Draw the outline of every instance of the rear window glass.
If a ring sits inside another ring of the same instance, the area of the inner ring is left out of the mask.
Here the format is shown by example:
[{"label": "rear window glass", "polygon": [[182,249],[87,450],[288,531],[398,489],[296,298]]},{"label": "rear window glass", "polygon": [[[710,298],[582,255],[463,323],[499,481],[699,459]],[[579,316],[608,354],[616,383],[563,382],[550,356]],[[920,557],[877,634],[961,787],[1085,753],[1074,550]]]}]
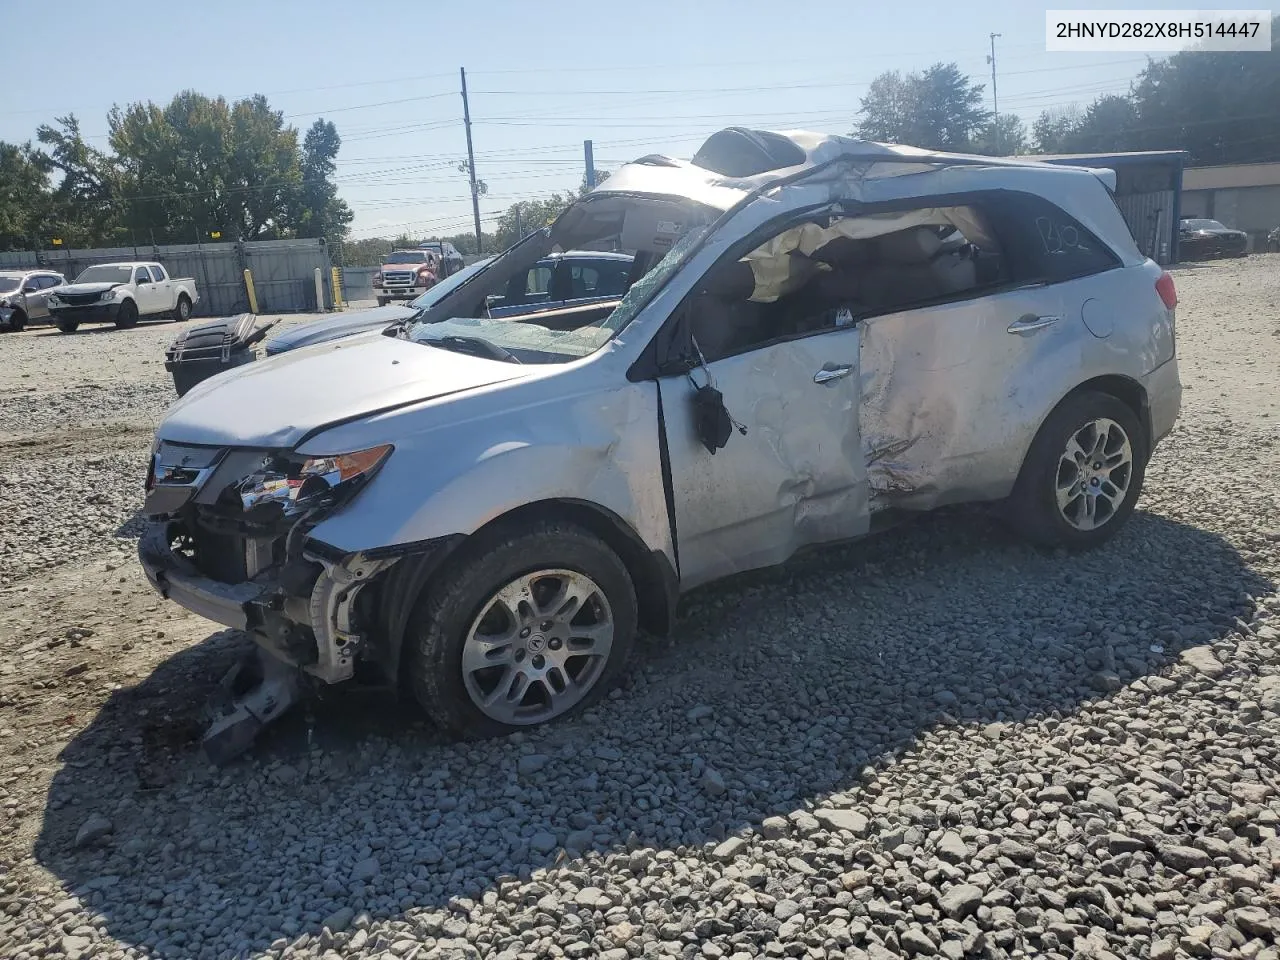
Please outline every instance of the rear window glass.
[{"label": "rear window glass", "polygon": [[1007,194],[983,204],[1009,259],[1013,280],[1023,282],[1059,282],[1101,272],[1119,265],[1119,257],[1074,218],[1046,199],[1028,194]]}]

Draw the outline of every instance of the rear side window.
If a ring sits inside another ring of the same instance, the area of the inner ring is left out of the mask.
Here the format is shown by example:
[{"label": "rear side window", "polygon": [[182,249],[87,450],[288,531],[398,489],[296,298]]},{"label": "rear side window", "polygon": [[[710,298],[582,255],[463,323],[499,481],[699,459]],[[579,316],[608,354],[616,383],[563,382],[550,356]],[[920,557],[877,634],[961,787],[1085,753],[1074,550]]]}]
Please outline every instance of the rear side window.
[{"label": "rear side window", "polygon": [[984,203],[985,210],[1002,242],[1014,282],[1061,282],[1098,273],[1118,266],[1120,261],[1112,251],[1071,216],[1046,199],[1028,194],[1008,194]]}]

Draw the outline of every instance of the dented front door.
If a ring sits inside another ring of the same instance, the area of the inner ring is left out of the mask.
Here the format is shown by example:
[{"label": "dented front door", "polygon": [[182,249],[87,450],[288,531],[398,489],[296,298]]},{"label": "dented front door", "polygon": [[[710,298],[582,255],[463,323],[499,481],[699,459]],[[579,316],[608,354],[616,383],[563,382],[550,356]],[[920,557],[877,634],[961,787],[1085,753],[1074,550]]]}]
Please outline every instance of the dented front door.
[{"label": "dented front door", "polygon": [[[859,433],[859,328],[850,327],[765,347],[711,363],[708,368],[732,418],[747,429],[745,435],[735,428],[726,446],[710,454],[695,432],[692,382],[683,375],[659,380],[667,437],[681,585],[684,589],[732,573],[782,562],[801,545],[856,536],[867,531],[866,475]],[[704,370],[692,373],[700,385],[707,379]]]}]

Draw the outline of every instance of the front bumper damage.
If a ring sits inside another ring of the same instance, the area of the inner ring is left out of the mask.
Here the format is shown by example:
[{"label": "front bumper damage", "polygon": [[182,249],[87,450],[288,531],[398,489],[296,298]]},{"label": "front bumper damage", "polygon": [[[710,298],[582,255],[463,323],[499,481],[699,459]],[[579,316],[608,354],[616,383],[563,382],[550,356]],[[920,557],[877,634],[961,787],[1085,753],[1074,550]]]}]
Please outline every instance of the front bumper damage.
[{"label": "front bumper damage", "polygon": [[[262,462],[261,454],[193,448],[163,449],[154,458],[145,511],[150,519],[138,545],[139,560],[149,582],[160,595],[209,620],[245,633],[258,645],[258,654],[229,677],[211,712],[213,723],[205,737],[206,752],[219,763],[246,749],[263,725],[286,712],[311,685],[343,683],[355,677],[357,660],[369,652],[370,634],[380,626],[372,604],[361,605],[362,594],[401,558],[345,553],[306,537],[324,511],[239,510],[234,496],[247,462]],[[164,466],[162,461],[179,459],[182,466]]]}]

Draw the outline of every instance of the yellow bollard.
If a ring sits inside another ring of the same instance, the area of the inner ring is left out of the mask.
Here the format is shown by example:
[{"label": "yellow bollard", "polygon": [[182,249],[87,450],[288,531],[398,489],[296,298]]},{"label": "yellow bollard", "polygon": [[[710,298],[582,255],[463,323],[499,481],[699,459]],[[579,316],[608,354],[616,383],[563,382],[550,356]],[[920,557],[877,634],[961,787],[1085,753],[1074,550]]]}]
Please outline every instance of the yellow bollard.
[{"label": "yellow bollard", "polygon": [[344,303],[341,280],[341,271],[339,267],[331,267],[331,279],[333,306],[335,310],[342,310],[344,307]]},{"label": "yellow bollard", "polygon": [[259,312],[253,280],[252,273],[247,267],[243,272],[244,280],[247,294],[251,311],[255,315]]}]

